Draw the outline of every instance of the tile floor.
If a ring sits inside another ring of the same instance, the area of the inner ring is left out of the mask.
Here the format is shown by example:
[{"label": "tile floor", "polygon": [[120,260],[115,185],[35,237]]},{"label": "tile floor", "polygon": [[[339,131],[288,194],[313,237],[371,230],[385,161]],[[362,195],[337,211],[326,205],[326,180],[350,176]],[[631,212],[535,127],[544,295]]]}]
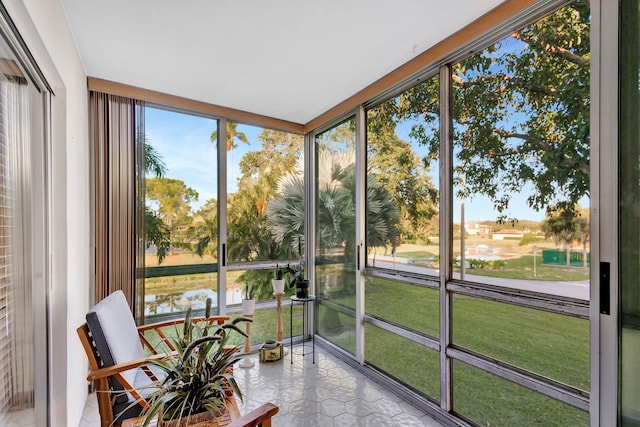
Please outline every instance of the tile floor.
[{"label": "tile floor", "polygon": [[[288,427],[373,426],[377,427],[398,426],[441,427],[439,423],[423,412],[389,391],[383,390],[380,385],[316,346],[316,363],[312,364],[312,354],[301,355],[301,345],[294,346],[293,365],[288,355],[280,362],[259,363],[257,354],[249,356],[255,363],[252,368],[235,368],[238,384],[244,396],[244,402],[238,402],[242,414],[246,413],[266,402],[271,402],[279,406],[280,410],[273,422],[274,427]],[[95,396],[90,395],[79,427],[99,427],[99,418]]]},{"label": "tile floor", "polygon": [[0,414],[0,426],[7,427],[35,427],[35,415],[33,409],[26,409],[21,411],[9,412],[5,414]]}]

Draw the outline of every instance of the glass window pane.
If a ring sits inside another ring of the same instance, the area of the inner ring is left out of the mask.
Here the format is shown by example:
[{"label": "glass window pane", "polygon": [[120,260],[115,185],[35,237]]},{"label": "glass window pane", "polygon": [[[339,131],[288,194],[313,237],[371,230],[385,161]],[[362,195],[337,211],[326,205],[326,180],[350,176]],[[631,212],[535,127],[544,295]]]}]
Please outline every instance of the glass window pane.
[{"label": "glass window pane", "polygon": [[413,342],[372,325],[368,324],[365,327],[365,356],[368,363],[382,370],[437,401],[440,397],[440,361],[438,353]]},{"label": "glass window pane", "polygon": [[589,426],[589,414],[573,407],[560,402],[459,361],[453,360],[453,408],[455,412],[479,425],[501,427],[524,426],[569,427]]},{"label": "glass window pane", "polygon": [[618,253],[620,265],[620,343],[619,364],[621,425],[626,426],[640,426],[640,360],[640,284],[640,225],[638,219],[640,208],[640,143],[640,122],[638,118],[640,110],[640,53],[639,49],[640,27],[640,16],[639,1],[620,1],[620,22],[621,40],[625,40],[620,45],[620,128],[619,217],[619,246]]},{"label": "glass window pane", "polygon": [[157,108],[145,107],[145,142],[146,176],[145,188],[146,239],[145,322],[151,322],[158,314],[166,315],[184,311],[191,304],[197,309],[204,294],[217,301],[217,208],[217,156],[215,142],[211,142],[211,135],[217,133],[217,120]]},{"label": "glass window pane", "polygon": [[227,122],[227,152],[228,174],[227,188],[228,194],[228,257],[230,263],[238,262],[300,259],[304,250],[304,196],[303,161],[304,141],[303,136],[274,130]]},{"label": "glass window pane", "polygon": [[[145,323],[149,324],[176,317],[182,318],[189,307],[199,314],[203,314],[207,298],[211,298],[213,310],[217,310],[217,273],[175,274],[169,274],[158,277],[146,277],[145,282]],[[186,266],[180,271],[185,272],[192,268],[192,266]]]},{"label": "glass window pane", "polygon": [[379,278],[366,277],[365,304],[366,313],[405,327],[437,337],[439,336],[439,291],[421,286],[407,284]]},{"label": "glass window pane", "polygon": [[[271,308],[261,309],[257,306],[250,329],[250,338],[252,344],[258,344],[263,343],[268,340],[276,340],[277,332],[277,308]],[[284,345],[289,345],[291,308],[288,300],[284,300],[282,305],[283,339]],[[302,306],[298,304],[293,306],[293,337],[302,335]],[[244,337],[238,335],[230,344],[245,345]],[[231,316],[232,319],[241,315],[237,314]]]},{"label": "glass window pane", "polygon": [[354,355],[356,351],[356,342],[355,317],[344,312],[340,311],[333,306],[326,303],[321,303],[318,307],[318,317],[317,334]]},{"label": "glass window pane", "polygon": [[[252,269],[250,270],[231,270],[227,272],[227,304],[231,305],[236,304],[240,305],[246,291],[251,291],[253,298],[257,301],[265,301],[274,299],[272,282],[271,281],[274,276],[274,269]],[[285,281],[285,286],[284,290],[285,296],[290,296],[295,294],[295,289],[289,277]]]},{"label": "glass window pane", "polygon": [[583,390],[588,391],[590,382],[589,359],[589,320],[581,319],[513,305],[464,296],[454,295],[452,299],[453,325],[453,340],[454,344],[511,364]]},{"label": "glass window pane", "polygon": [[439,77],[435,76],[367,112],[367,211],[366,220],[367,264],[371,266],[437,275],[439,248],[438,192],[439,106]]},{"label": "glass window pane", "polygon": [[316,264],[315,268],[316,288],[320,306],[318,331],[324,337],[347,350],[355,353],[355,294],[356,287],[355,262],[356,253],[355,230],[355,190],[356,186],[355,167],[355,118],[352,118],[316,136],[316,228],[315,232],[316,242]]},{"label": "glass window pane", "polygon": [[589,126],[589,60],[590,56],[589,37],[590,12],[588,1],[577,1],[534,23],[453,66],[454,180],[454,251],[456,278],[562,295],[583,299],[589,299],[589,161],[590,149]]}]

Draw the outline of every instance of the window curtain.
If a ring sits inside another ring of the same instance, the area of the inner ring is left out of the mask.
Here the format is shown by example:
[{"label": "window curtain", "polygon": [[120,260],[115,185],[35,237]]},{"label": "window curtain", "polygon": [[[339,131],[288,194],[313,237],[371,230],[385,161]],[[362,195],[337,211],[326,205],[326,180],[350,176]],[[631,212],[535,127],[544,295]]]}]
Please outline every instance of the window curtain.
[{"label": "window curtain", "polygon": [[94,190],[95,226],[95,302],[99,301],[116,290],[123,291],[138,322],[143,323],[144,274],[144,102],[123,97],[90,91],[90,130],[93,147],[95,183]]},{"label": "window curtain", "polygon": [[4,412],[32,407],[34,403],[34,349],[30,238],[30,209],[29,200],[31,180],[30,153],[29,89],[25,78],[15,75],[20,72],[13,61],[0,59],[0,425]]}]

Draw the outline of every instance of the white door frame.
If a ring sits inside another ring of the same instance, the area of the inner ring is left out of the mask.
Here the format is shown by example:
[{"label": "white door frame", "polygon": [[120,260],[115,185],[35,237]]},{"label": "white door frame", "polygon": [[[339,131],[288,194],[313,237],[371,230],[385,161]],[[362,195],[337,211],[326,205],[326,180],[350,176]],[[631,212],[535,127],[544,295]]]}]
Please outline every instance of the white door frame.
[{"label": "white door frame", "polygon": [[[590,311],[591,345],[590,351],[591,367],[590,417],[592,426],[615,426],[618,419],[618,273],[618,125],[618,0],[598,0],[591,2],[592,25],[591,30],[591,194],[591,307]],[[610,302],[607,307],[602,307],[601,302],[606,306],[606,298],[601,299],[601,291],[606,291],[602,283],[600,263],[609,263],[609,294]],[[610,309],[608,314],[603,314],[606,308]]]}]

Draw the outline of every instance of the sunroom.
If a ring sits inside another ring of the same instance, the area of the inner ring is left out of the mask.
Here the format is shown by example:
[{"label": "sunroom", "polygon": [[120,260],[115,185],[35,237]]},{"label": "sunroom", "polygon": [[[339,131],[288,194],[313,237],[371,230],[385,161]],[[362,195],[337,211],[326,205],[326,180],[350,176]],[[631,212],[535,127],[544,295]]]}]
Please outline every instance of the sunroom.
[{"label": "sunroom", "polygon": [[[183,316],[188,307],[200,313],[209,297],[217,314],[239,316],[245,298],[257,300],[249,347],[258,368],[292,364],[291,374],[328,376],[304,351],[369,381],[389,399],[392,394],[442,425],[640,425],[639,286],[640,205],[638,127],[640,53],[638,1],[534,0],[430,2],[237,2],[115,2],[2,0],[1,4],[3,153],[5,232],[1,237],[7,278],[0,286],[4,356],[0,366],[4,399],[0,406],[0,422],[19,422],[12,414],[29,412],[27,425],[80,426],[87,397],[87,360],[75,333],[90,307],[116,290],[124,291],[138,325]],[[289,353],[285,359],[263,365],[256,352],[268,340],[281,341]],[[283,296],[275,297],[271,282],[281,271],[287,283]],[[308,297],[294,287],[296,274],[308,280]],[[286,424],[288,403],[273,422]],[[323,421],[340,425],[337,413]]]}]

